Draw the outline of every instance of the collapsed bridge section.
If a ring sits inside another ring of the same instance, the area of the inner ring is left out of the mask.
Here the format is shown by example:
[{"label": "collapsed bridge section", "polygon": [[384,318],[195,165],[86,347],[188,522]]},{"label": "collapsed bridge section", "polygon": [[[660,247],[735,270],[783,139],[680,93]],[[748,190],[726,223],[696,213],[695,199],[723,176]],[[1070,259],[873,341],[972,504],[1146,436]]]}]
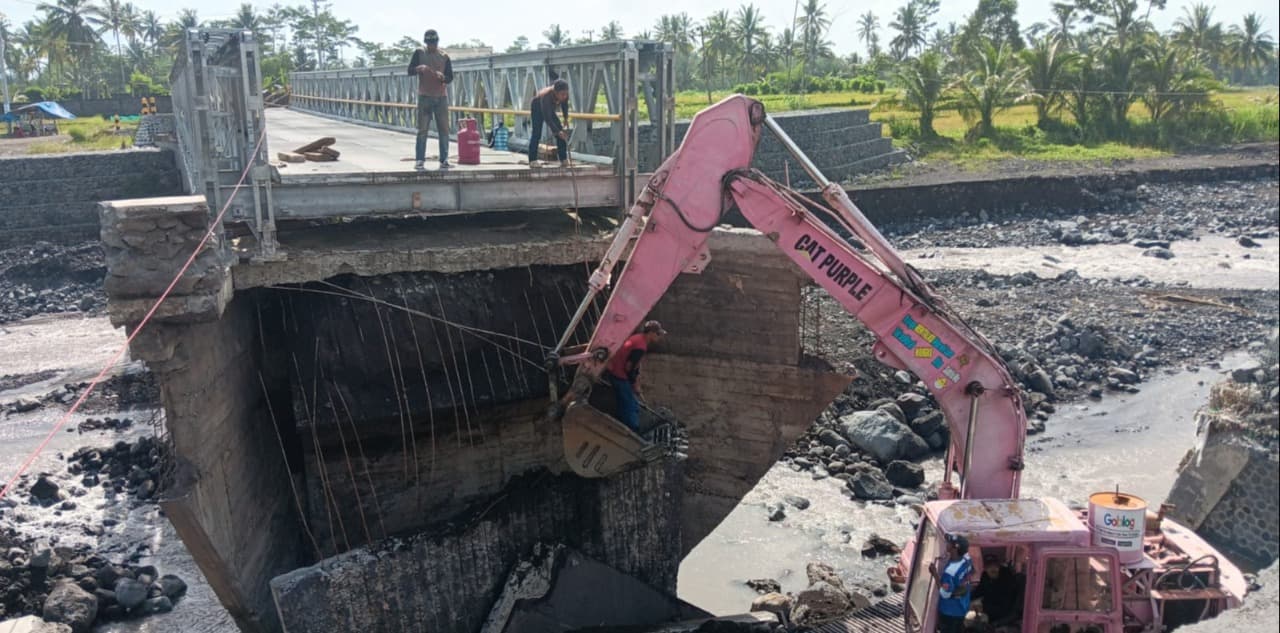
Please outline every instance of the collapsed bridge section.
[{"label": "collapsed bridge section", "polygon": [[[199,252],[191,270],[133,341],[131,352],[149,363],[161,387],[175,469],[162,505],[218,595],[243,630],[312,630],[317,621],[366,625],[432,613],[442,630],[476,631],[500,592],[505,575],[539,542],[554,539],[658,591],[673,596],[679,560],[715,527],[849,380],[801,350],[800,277],[766,239],[751,231],[717,230],[711,238],[712,263],[702,274],[682,276],[652,313],[672,333],[645,362],[649,403],[670,410],[688,432],[687,458],[663,460],[616,480],[586,481],[565,473],[559,427],[545,420],[550,390],[542,356],[563,329],[584,290],[589,266],[602,254],[615,223],[608,212],[549,212],[317,225],[281,234],[282,260],[252,260],[253,240],[215,241]],[[135,328],[202,236],[210,212],[203,197],[104,202],[102,214],[113,322]],[[372,561],[388,583],[412,599],[383,608],[380,593],[351,594],[342,588],[373,571],[352,561]]]}]

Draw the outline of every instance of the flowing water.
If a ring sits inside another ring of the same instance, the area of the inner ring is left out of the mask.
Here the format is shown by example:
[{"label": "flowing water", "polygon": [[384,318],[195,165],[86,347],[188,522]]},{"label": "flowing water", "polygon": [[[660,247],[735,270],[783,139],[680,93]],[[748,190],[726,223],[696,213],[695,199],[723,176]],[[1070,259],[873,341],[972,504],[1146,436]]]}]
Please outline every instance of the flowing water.
[{"label": "flowing water", "polygon": [[[777,578],[785,591],[800,591],[806,584],[804,565],[813,559],[833,564],[852,584],[883,585],[883,569],[890,559],[865,560],[860,556],[861,543],[873,533],[900,543],[910,537],[915,513],[905,507],[871,505],[847,500],[837,479],[815,480],[784,465],[776,465],[712,534],[696,547],[680,566],[680,597],[719,615],[745,611],[755,594],[742,583],[751,578]],[[1163,499],[1173,481],[1177,463],[1194,442],[1193,412],[1207,400],[1209,386],[1220,378],[1214,370],[1160,375],[1141,385],[1141,393],[1062,406],[1041,435],[1029,439],[1022,493],[1083,501],[1091,491],[1112,489],[1116,484],[1156,505]],[[144,547],[140,564],[153,564],[163,573],[174,573],[188,582],[189,592],[172,613],[98,627],[97,633],[229,633],[237,631],[168,521],[151,504],[134,508],[108,499],[98,487],[75,499],[78,509],[61,512],[24,503],[0,509],[8,519],[20,515],[19,530],[42,539],[58,538],[62,544],[87,543],[114,560],[122,560]],[[60,414],[55,408],[0,419],[0,478],[6,480],[46,435]],[[116,417],[131,417],[139,423],[128,432],[57,433],[30,472],[61,472],[66,466],[60,458],[85,445],[107,445],[151,432],[145,421],[159,415],[155,410],[134,410]],[[60,322],[39,327],[84,328],[86,339],[66,342],[94,357],[58,370],[50,384],[83,380],[90,365],[103,362],[122,336],[99,325]],[[804,496],[813,504],[805,511],[788,507],[786,519],[769,523],[764,506],[781,502],[786,495]],[[23,341],[49,338],[11,326],[2,333],[12,351],[7,363],[21,363]],[[97,535],[85,535],[78,525],[100,526],[107,517],[120,521]],[[930,482],[941,476],[940,459],[924,463]],[[1228,368],[1244,360],[1241,353],[1223,362]],[[22,366],[0,374],[32,371]],[[71,428],[86,416],[76,416],[67,426]]]},{"label": "flowing water", "polygon": [[[872,587],[885,584],[884,568],[892,561],[888,556],[866,561],[861,555],[861,544],[873,533],[902,544],[912,535],[915,513],[905,507],[888,507],[849,500],[840,492],[841,480],[831,478],[815,481],[809,473],[795,472],[786,464],[776,464],[709,537],[703,540],[681,563],[678,597],[718,615],[746,612],[756,593],[744,584],[747,579],[770,578],[778,580],[784,592],[798,592],[808,585],[804,569],[809,561],[827,562],[840,571],[848,583]],[[1205,369],[1160,375],[1140,385],[1141,392],[1064,405],[1046,424],[1046,432],[1028,439],[1022,496],[1053,496],[1069,502],[1086,503],[1089,493],[1120,488],[1144,498],[1152,508],[1163,501],[1175,480],[1178,462],[1195,443],[1194,411],[1207,401],[1210,386],[1221,378],[1218,371]],[[785,520],[768,522],[766,507],[783,502],[786,495],[804,496],[813,503],[806,511],[787,507]],[[941,458],[925,462],[929,482],[942,476]],[[1248,357],[1235,353],[1222,362],[1224,367],[1236,367]]]}]

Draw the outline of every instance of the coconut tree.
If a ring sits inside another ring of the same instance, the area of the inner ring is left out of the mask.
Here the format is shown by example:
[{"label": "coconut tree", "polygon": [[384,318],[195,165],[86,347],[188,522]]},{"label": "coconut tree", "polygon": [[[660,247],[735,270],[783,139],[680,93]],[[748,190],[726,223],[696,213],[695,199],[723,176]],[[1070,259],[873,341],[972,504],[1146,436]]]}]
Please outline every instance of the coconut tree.
[{"label": "coconut tree", "polygon": [[143,41],[150,45],[151,49],[153,55],[158,55],[160,46],[164,33],[164,26],[159,17],[154,11],[148,10],[142,13],[139,18],[139,31]]},{"label": "coconut tree", "polygon": [[767,34],[763,16],[759,9],[753,3],[747,3],[739,7],[730,24],[731,34],[738,45],[739,79],[743,79],[743,70],[750,76],[754,75],[764,64],[767,58],[767,48],[764,44]]},{"label": "coconut tree", "polygon": [[1257,13],[1252,12],[1243,17],[1241,26],[1231,26],[1230,59],[1247,73],[1254,67],[1261,67],[1275,60],[1275,41],[1271,39],[1270,32],[1262,30],[1262,22]]},{"label": "coconut tree", "polygon": [[797,23],[798,30],[806,64],[811,64],[818,56],[826,41],[826,35],[831,24],[831,20],[827,13],[825,4],[817,0],[807,0],[802,10],[802,14]]},{"label": "coconut tree", "polygon": [[962,116],[972,125],[967,137],[992,137],[995,131],[994,116],[1026,96],[1025,85],[1026,68],[1015,65],[1015,57],[1007,43],[997,46],[989,41],[980,41],[973,49],[974,70],[964,74],[953,86],[959,91],[959,105]]},{"label": "coconut tree", "polygon": [[1047,34],[1041,38],[1034,41],[1031,46],[1019,52],[1019,57],[1026,70],[1026,76],[1037,111],[1037,126],[1043,129],[1047,127],[1052,113],[1064,104],[1064,82],[1069,71],[1078,58],[1076,54],[1066,49],[1062,40]]},{"label": "coconut tree", "polygon": [[1150,48],[1148,56],[1140,63],[1140,71],[1146,87],[1141,98],[1151,114],[1151,121],[1157,124],[1168,115],[1191,106],[1207,102],[1212,74],[1201,65],[1197,53],[1177,45],[1165,38],[1158,38],[1157,42]]},{"label": "coconut tree", "polygon": [[935,138],[937,134],[933,127],[936,106],[946,87],[946,81],[943,74],[944,60],[938,51],[930,50],[916,58],[909,60],[901,65],[897,77],[902,89],[902,94],[906,104],[919,113],[919,121],[920,137],[926,139]]},{"label": "coconut tree", "polygon": [[1198,56],[1203,63],[1213,63],[1220,59],[1224,50],[1225,34],[1222,24],[1213,20],[1214,8],[1202,3],[1197,3],[1184,8],[1184,15],[1175,22],[1174,27],[1173,43]]},{"label": "coconut tree", "polygon": [[600,29],[600,41],[615,41],[623,39],[623,29],[619,21],[613,20]]},{"label": "coconut tree", "polygon": [[878,33],[879,25],[879,20],[875,14],[871,11],[867,11],[858,18],[857,32],[859,37],[867,47],[869,60],[879,55],[879,37]]},{"label": "coconut tree", "polygon": [[542,33],[548,45],[552,48],[561,48],[569,43],[570,37],[562,28],[559,24],[552,24]]},{"label": "coconut tree", "polygon": [[91,23],[96,24],[99,28],[99,34],[111,31],[114,38],[117,60],[120,76],[120,84],[123,88],[127,83],[125,76],[125,60],[122,49],[120,36],[123,31],[132,31],[130,16],[132,12],[131,7],[121,0],[103,0],[102,6],[96,13],[88,18]]},{"label": "coconut tree", "polygon": [[62,41],[67,56],[73,61],[71,68],[77,84],[84,88],[84,62],[101,41],[94,25],[102,14],[101,10],[89,0],[56,0],[54,4],[46,3],[38,4],[38,9],[44,13],[48,21],[47,35]]}]

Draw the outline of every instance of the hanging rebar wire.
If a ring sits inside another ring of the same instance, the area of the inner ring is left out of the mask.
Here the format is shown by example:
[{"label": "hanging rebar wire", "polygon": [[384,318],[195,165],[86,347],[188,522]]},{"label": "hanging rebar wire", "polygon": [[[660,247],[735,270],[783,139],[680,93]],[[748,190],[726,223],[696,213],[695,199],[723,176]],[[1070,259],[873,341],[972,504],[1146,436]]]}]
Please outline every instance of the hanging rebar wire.
[{"label": "hanging rebar wire", "polygon": [[[423,384],[428,416],[430,443],[431,448],[429,474],[428,480],[433,481],[436,461],[434,407],[431,395],[424,359],[422,354],[420,342],[416,329],[415,317],[410,314],[406,317],[413,340]],[[419,496],[419,507],[421,502],[420,469],[417,459],[416,442],[415,445],[415,481],[418,486]],[[397,284],[401,299],[407,311],[408,307],[408,301],[402,287]]]},{"label": "hanging rebar wire", "polygon": [[303,529],[316,552],[316,561],[322,560],[324,556],[317,539],[311,529],[304,510],[301,498],[288,465],[288,458],[279,425],[272,406],[270,395],[260,371],[257,373],[263,396],[281,452],[282,460],[285,465],[286,477],[289,481],[289,485],[299,514],[299,519]]},{"label": "hanging rebar wire", "polygon": [[[472,427],[470,413],[467,409],[467,385],[463,383],[461,367],[458,361],[456,350],[453,343],[452,330],[445,328],[446,338],[453,363],[454,373],[458,380],[458,390],[462,397],[462,410],[467,429],[468,441],[470,445],[474,445],[474,431]],[[447,322],[447,316],[438,285],[433,285],[441,318]],[[474,407],[474,393],[472,389],[473,409]],[[469,366],[468,367],[468,382],[470,381]],[[481,439],[483,442],[483,433],[481,429]],[[464,361],[466,356],[464,352]]]},{"label": "hanging rebar wire", "polygon": [[[389,372],[390,372],[392,384],[391,391],[396,402],[400,425],[402,444],[402,451],[403,473],[406,480],[409,476],[409,455],[408,434],[406,426],[405,408],[400,396],[400,390],[395,365],[394,352],[388,337],[386,325],[382,319],[382,313],[376,302],[373,306],[380,330]],[[367,281],[364,281],[368,296],[373,296]]]},{"label": "hanging rebar wire", "polygon": [[317,451],[317,464],[325,475],[326,491],[333,504],[334,512],[346,551],[351,549],[351,544],[342,514],[342,507],[337,498],[334,488],[332,476],[328,472],[327,458],[322,451],[322,445],[318,438],[319,401],[318,392],[320,373],[319,351],[320,339],[316,338],[314,343],[312,385],[310,422]]},{"label": "hanging rebar wire", "polygon": [[387,317],[389,336],[395,360],[395,369],[399,376],[399,392],[398,399],[402,397],[404,405],[404,414],[409,433],[409,444],[413,459],[413,473],[416,481],[419,470],[419,462],[415,423],[413,415],[413,409],[410,402],[408,388],[403,365],[403,361],[399,349],[394,322],[395,311],[389,311]]},{"label": "hanging rebar wire", "polygon": [[[352,290],[324,281],[317,282],[328,285],[342,292],[336,292],[304,287],[277,285],[266,285],[265,288],[301,293],[306,293],[326,295],[348,299],[358,299],[375,303],[389,309],[402,310],[419,317],[457,329],[464,333],[471,335],[482,341],[497,346],[495,342],[485,337],[485,335],[511,340],[526,345],[536,345],[544,352],[550,349],[534,341],[522,339],[518,335],[511,335],[448,321],[432,314],[399,306],[371,296],[366,296]],[[540,360],[536,362],[520,355],[520,360],[534,367],[541,368]]]},{"label": "hanging rebar wire", "polygon": [[370,531],[365,513],[362,496],[359,490],[359,482],[357,481],[344,433],[342,429],[342,424],[336,404],[333,398],[333,390],[336,390],[336,385],[330,380],[326,386],[326,396],[329,403],[329,407],[333,414],[333,421],[338,433],[351,485],[363,531],[366,537],[366,544],[372,544],[373,537]]},{"label": "hanging rebar wire", "polygon": [[455,436],[457,440],[458,447],[462,448],[462,433],[460,424],[461,420],[458,410],[458,397],[453,388],[453,384],[450,378],[443,347],[436,329],[434,320],[430,323],[433,336],[437,349],[450,398],[450,402],[453,409],[455,428]]},{"label": "hanging rebar wire", "polygon": [[369,467],[369,460],[364,450],[359,430],[348,406],[341,390],[337,389],[338,402],[341,405],[351,427],[360,457],[364,466],[364,472],[373,500],[374,506],[377,511],[377,516],[383,539],[387,538],[388,534],[384,523],[380,504],[376,490]]},{"label": "hanging rebar wire", "polygon": [[338,542],[333,514],[333,510],[328,493],[328,485],[322,458],[319,440],[305,390],[301,383],[303,375],[296,354],[291,354],[299,382],[299,394],[306,418],[311,431],[313,447],[316,455],[316,468],[321,484],[321,496],[325,506],[326,520],[331,536],[331,540],[336,550]]}]

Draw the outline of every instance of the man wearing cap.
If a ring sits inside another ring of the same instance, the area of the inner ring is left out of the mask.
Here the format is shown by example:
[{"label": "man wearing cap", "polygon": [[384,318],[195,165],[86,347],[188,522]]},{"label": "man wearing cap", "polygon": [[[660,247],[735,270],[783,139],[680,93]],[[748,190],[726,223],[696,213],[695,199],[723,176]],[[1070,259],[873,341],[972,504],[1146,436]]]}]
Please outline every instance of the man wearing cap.
[{"label": "man wearing cap", "polygon": [[947,562],[940,574],[936,561],[931,562],[929,568],[930,573],[939,585],[938,618],[937,633],[963,633],[965,618],[969,611],[971,595],[971,575],[973,571],[973,565],[968,551],[969,545],[966,537],[958,535],[947,535]]},{"label": "man wearing cap", "polygon": [[617,417],[634,432],[639,433],[639,398],[643,398],[643,393],[639,383],[640,363],[650,345],[659,342],[666,333],[658,321],[651,320],[644,323],[640,333],[630,336],[609,361],[605,375],[614,388],[617,405]]},{"label": "man wearing cap", "polygon": [[415,50],[408,67],[408,74],[418,76],[417,131],[415,151],[415,169],[420,171],[424,169],[426,143],[428,138],[431,121],[435,120],[438,139],[440,169],[450,168],[448,160],[449,138],[448,94],[447,85],[454,79],[450,57],[438,48],[439,36],[433,28],[424,33],[425,48],[421,47]]}]

